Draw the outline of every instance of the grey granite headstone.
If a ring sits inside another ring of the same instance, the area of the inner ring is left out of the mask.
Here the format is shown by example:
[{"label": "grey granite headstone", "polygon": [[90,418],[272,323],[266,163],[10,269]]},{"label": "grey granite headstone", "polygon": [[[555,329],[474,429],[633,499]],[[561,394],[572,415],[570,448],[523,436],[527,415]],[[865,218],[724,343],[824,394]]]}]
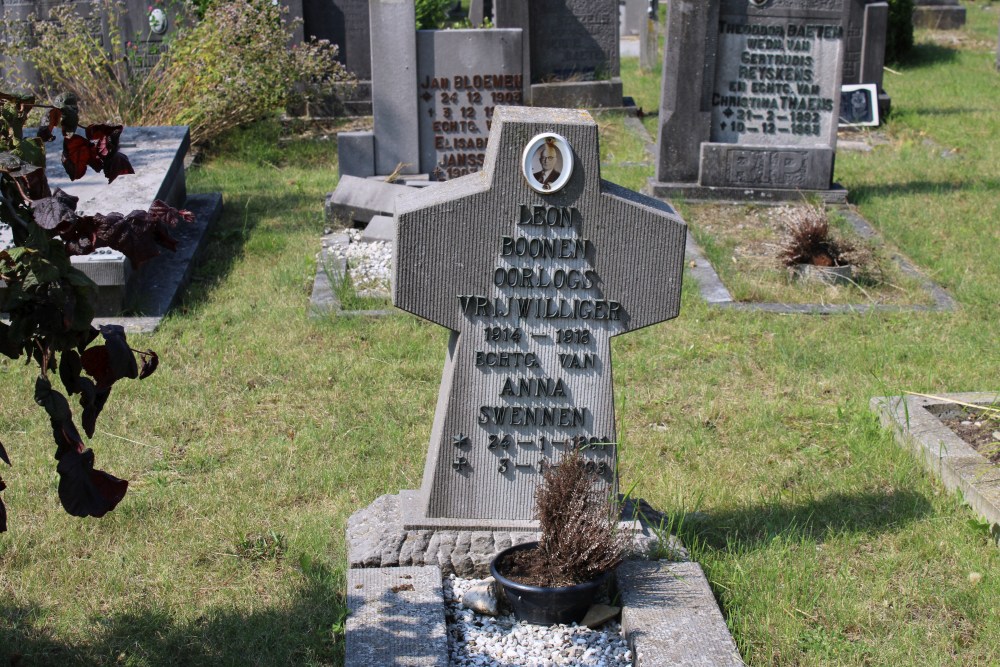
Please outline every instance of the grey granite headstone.
[{"label": "grey granite headstone", "polygon": [[[401,493],[405,528],[531,529],[535,489],[545,468],[578,447],[607,486],[616,486],[616,432],[611,378],[610,337],[675,317],[679,313],[686,225],[669,206],[600,179],[597,125],[587,112],[579,110],[497,107],[483,170],[397,199],[393,291],[395,305],[451,330],[421,491]],[[560,151],[559,177],[547,190],[534,166],[534,148],[545,146],[547,136]]]},{"label": "grey granite headstone", "polygon": [[418,172],[420,163],[416,58],[407,55],[416,53],[415,9],[413,0],[371,0],[370,13],[372,56],[372,96],[375,144],[375,174],[390,174],[400,166],[400,173],[413,174]]},{"label": "grey granite headstone", "polygon": [[771,0],[761,3],[744,0],[679,0],[669,3],[660,119],[659,158],[653,190],[659,196],[683,195],[694,198],[799,198],[804,190],[823,194],[831,189],[847,5],[847,0]]},{"label": "grey granite headstone", "polygon": [[420,133],[420,169],[423,173],[438,174],[447,180],[478,171],[482,167],[494,108],[499,104],[522,104],[523,74],[521,67],[521,29],[417,31],[417,48]]},{"label": "grey granite headstone", "polygon": [[620,35],[639,35],[644,27],[648,12],[648,0],[624,0],[624,18],[621,25]]},{"label": "grey granite headstone", "polygon": [[422,174],[425,180],[447,180],[480,170],[494,107],[500,104],[523,104],[525,85],[523,62],[523,29],[414,30],[414,0],[379,0],[372,3],[372,44],[394,44],[394,49],[376,49],[373,61],[373,132],[346,133],[337,138],[340,174],[364,177],[390,175],[401,164],[400,175]]},{"label": "grey granite headstone", "polygon": [[941,30],[959,29],[966,23],[966,8],[960,5],[959,0],[914,0],[913,23],[914,27]]}]

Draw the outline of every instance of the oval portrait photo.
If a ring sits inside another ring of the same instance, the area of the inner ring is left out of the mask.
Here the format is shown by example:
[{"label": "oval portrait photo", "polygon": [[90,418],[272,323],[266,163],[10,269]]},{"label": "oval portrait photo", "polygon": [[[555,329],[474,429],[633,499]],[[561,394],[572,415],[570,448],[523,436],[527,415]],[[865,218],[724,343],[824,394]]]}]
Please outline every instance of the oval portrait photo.
[{"label": "oval portrait photo", "polygon": [[552,133],[546,133],[534,137],[526,146],[522,155],[522,171],[530,187],[536,191],[545,194],[556,192],[568,182],[573,168],[573,154],[568,142],[562,136]]}]

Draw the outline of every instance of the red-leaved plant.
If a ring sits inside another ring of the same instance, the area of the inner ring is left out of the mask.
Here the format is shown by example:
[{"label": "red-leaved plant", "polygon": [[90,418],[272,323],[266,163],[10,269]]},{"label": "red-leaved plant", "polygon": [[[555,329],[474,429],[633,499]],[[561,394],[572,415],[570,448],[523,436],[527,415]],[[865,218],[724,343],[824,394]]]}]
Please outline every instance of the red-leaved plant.
[{"label": "red-leaved plant", "polygon": [[[0,279],[7,285],[0,311],[9,317],[9,323],[0,322],[0,353],[15,360],[23,354],[40,367],[33,398],[48,413],[57,450],[58,494],[64,509],[71,515],[100,517],[113,509],[125,495],[128,483],[94,467],[94,453],[86,447],[75,424],[67,397],[54,388],[49,374],[57,374],[69,396],[79,394],[83,431],[92,438],[96,420],[107,401],[114,383],[121,378],[146,378],[157,368],[158,358],[153,350],[139,351],[130,349],[122,326],[113,325],[94,327],[91,299],[95,284],[72,265],[69,256],[88,254],[104,246],[123,252],[135,269],[160,253],[158,246],[176,249],[168,230],[181,221],[193,222],[193,215],[156,201],[149,211],[86,215],[76,214],[77,199],[58,189],[51,191],[45,173],[45,143],[54,141],[57,126],[63,135],[62,162],[72,181],[82,177],[89,168],[104,174],[110,183],[121,175],[135,173],[127,157],[118,150],[122,126],[96,124],[83,128],[85,135],[78,134],[78,112],[75,99],[69,95],[56,105],[36,104],[34,98],[0,93],[0,222],[10,225],[14,247],[0,251]],[[36,137],[24,137],[23,129],[32,108],[44,109],[43,120]],[[6,508],[0,500],[0,533],[6,530]],[[10,465],[9,456],[0,442],[0,459]],[[100,336],[104,343],[90,346]]]}]

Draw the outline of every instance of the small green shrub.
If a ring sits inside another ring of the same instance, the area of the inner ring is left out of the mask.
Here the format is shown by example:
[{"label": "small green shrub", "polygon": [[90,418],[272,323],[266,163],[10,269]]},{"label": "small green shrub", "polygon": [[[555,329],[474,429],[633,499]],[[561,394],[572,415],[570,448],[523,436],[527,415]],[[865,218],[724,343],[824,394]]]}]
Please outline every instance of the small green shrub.
[{"label": "small green shrub", "polygon": [[885,63],[897,63],[905,57],[912,48],[913,44],[913,21],[912,17],[914,4],[913,0],[889,0],[889,14],[886,41]]},{"label": "small green shrub", "polygon": [[[50,20],[36,24],[31,42],[23,36],[19,46],[26,60],[34,65],[45,83],[42,94],[54,90],[73,92],[93,117],[131,125],[189,125],[193,142],[203,142],[236,125],[256,120],[288,105],[297,97],[318,94],[330,85],[350,78],[336,58],[337,48],[324,39],[290,46],[291,26],[282,17],[288,11],[269,0],[233,0],[190,9],[191,17],[203,10],[205,18],[190,25],[181,25],[152,68],[144,71],[136,67],[137,51],[125,37],[113,29],[106,49],[87,27],[87,21],[74,11],[72,4],[51,9]],[[109,26],[119,25],[124,9],[120,0],[101,0],[99,10],[107,13]]]},{"label": "small green shrub", "polygon": [[445,27],[449,11],[453,4],[452,0],[416,0],[415,4],[416,22],[417,29],[440,29]]}]

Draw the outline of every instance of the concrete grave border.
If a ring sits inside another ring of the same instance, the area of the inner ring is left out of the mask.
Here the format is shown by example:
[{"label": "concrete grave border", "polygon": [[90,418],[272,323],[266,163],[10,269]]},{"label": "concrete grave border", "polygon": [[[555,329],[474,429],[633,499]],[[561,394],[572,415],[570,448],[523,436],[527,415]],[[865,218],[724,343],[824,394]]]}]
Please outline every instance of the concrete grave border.
[{"label": "concrete grave border", "polygon": [[938,477],[949,491],[959,490],[975,512],[993,526],[1000,524],[1000,466],[992,464],[940,421],[939,415],[953,405],[948,399],[981,405],[994,404],[1000,401],[1000,391],[994,392],[950,393],[935,397],[914,395],[873,397],[870,401],[870,409],[877,414],[883,426],[892,430],[896,442],[918,456],[929,470]]},{"label": "concrete grave border", "polygon": [[[736,667],[745,666],[701,567],[693,562],[649,561],[627,561],[618,568],[616,575],[622,602],[622,628],[637,667]],[[347,574],[347,600],[349,612],[345,636],[345,667],[382,667],[386,665],[402,665],[448,667],[449,661],[440,567],[422,566],[350,569]]]},{"label": "concrete grave border", "polygon": [[[537,539],[537,532],[486,530],[405,530],[400,506],[409,501],[402,495],[382,495],[350,516],[346,530],[348,559],[347,598],[350,615],[347,622],[345,667],[379,667],[392,664],[449,666],[447,642],[439,639],[444,622],[443,577],[453,573],[461,577],[487,577],[492,556],[511,545]],[[622,628],[638,667],[716,666],[733,667],[744,665],[705,574],[676,537],[669,534],[664,542],[654,529],[661,515],[642,500],[634,500],[625,512],[640,518],[633,524],[636,553],[668,555],[669,559],[649,560],[640,557],[625,561],[616,572],[616,587],[621,596]],[[414,641],[413,632],[428,634],[426,642]],[[415,625],[409,618],[420,618],[424,626]]]},{"label": "concrete grave border", "polygon": [[206,244],[209,229],[221,215],[223,203],[222,193],[189,195],[183,207],[195,214],[195,222],[191,224],[181,224],[170,231],[178,243],[175,252],[165,250],[143,267],[135,288],[136,304],[132,309],[145,314],[133,316],[94,317],[93,325],[116,324],[123,326],[127,332],[148,333],[155,331],[190,280],[197,257]]},{"label": "concrete grave border", "polygon": [[335,245],[348,245],[347,234],[336,232],[321,236],[321,249],[317,256],[315,276],[309,302],[308,313],[310,317],[323,317],[334,313],[344,316],[379,317],[401,315],[404,313],[396,308],[369,310],[344,310],[330,280],[330,271],[333,270],[344,276],[347,270],[347,259],[336,257],[331,248]]},{"label": "concrete grave border", "polygon": [[[900,305],[864,303],[856,304],[790,304],[770,302],[745,302],[735,301],[715,269],[705,256],[689,230],[685,255],[690,277],[694,279],[702,297],[710,306],[739,310],[756,310],[788,314],[825,314],[881,312],[948,311],[956,309],[956,302],[948,293],[928,278],[902,255],[893,254],[891,259],[903,272],[919,281],[923,289],[933,297],[934,305]],[[881,238],[877,231],[863,218],[854,211],[845,207],[834,207],[834,210],[842,214],[860,236],[866,239]],[[721,201],[716,203],[747,203]]]},{"label": "concrete grave border", "polygon": [[[695,240],[689,228],[687,233],[685,259],[688,264],[686,275],[694,279],[702,297],[710,306],[740,310],[757,310],[788,314],[820,314],[881,312],[948,311],[955,309],[957,305],[954,299],[944,290],[928,278],[902,255],[894,254],[891,258],[903,272],[919,280],[923,289],[934,297],[934,306],[919,305],[905,306],[874,304],[790,304],[766,302],[741,302],[735,301],[718,274]],[[845,205],[833,205],[834,210],[843,215],[863,239],[881,239],[881,235],[858,213]],[[761,205],[782,205],[788,201],[761,201],[749,202],[744,199],[728,199],[724,197],[718,200],[697,199],[695,203],[707,203],[745,205],[752,202]],[[650,155],[655,156],[654,147],[651,137],[642,122],[636,121],[628,125],[639,133]],[[800,200],[806,194],[799,192]],[[669,198],[657,197],[669,202]]]}]

